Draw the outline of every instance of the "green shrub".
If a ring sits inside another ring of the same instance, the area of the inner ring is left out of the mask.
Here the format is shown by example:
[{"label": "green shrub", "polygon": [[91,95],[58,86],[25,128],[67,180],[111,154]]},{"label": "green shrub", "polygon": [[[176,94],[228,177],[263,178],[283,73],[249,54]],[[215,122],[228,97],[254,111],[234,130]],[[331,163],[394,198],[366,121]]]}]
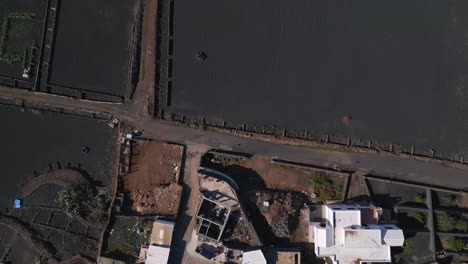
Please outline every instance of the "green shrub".
[{"label": "green shrub", "polygon": [[401,261],[401,259],[405,257],[409,257],[412,253],[413,255],[414,247],[414,240],[406,240],[404,243],[403,252],[400,253],[395,255],[394,257],[397,263]]},{"label": "green shrub", "polygon": [[426,222],[426,218],[424,214],[419,212],[412,216],[415,220],[423,224],[427,223]]},{"label": "green shrub", "polygon": [[7,18],[4,18],[2,25],[2,30],[0,38],[0,54],[5,54],[6,52],[7,44],[9,35],[9,31],[11,26],[10,19],[6,17]]},{"label": "green shrub", "polygon": [[457,219],[455,225],[455,229],[459,230],[460,231],[467,232],[468,230],[468,223],[465,219],[461,218],[459,219]]},{"label": "green shrub", "polygon": [[8,64],[14,64],[19,62],[20,60],[21,62],[21,58],[17,57],[0,57],[0,62],[4,62]]},{"label": "green shrub", "polygon": [[43,256],[36,256],[35,260],[35,264],[47,264],[48,262],[48,258],[47,258]]},{"label": "green shrub", "polygon": [[459,200],[457,196],[455,195],[448,195],[450,196],[446,196],[442,197],[442,201],[443,205],[447,206],[454,207],[458,206],[459,202]]},{"label": "green shrub", "polygon": [[416,196],[415,202],[416,201],[418,203],[425,203],[426,199],[426,194],[424,193],[418,193]]},{"label": "green shrub", "polygon": [[335,184],[330,175],[324,172],[319,171],[314,174],[310,179],[310,184],[314,187],[314,191],[318,198],[319,202],[324,202],[329,199],[335,198],[341,195],[343,188],[343,184]]},{"label": "green shrub", "polygon": [[451,237],[447,240],[449,248],[450,249],[457,252],[460,251],[464,249],[466,245],[465,241],[461,238],[453,237]]},{"label": "green shrub", "polygon": [[57,202],[58,202],[60,207],[71,217],[79,217],[86,220],[93,221],[103,221],[103,216],[104,210],[107,206],[105,197],[97,196],[95,191],[93,187],[89,184],[80,184],[82,185],[69,186],[61,190],[58,194]]},{"label": "green shrub", "polygon": [[446,232],[454,229],[455,222],[457,220],[446,213],[444,212],[437,215],[437,220],[438,228],[442,231]]},{"label": "green shrub", "polygon": [[467,232],[468,230],[468,221],[461,216],[452,216],[444,212],[437,215],[437,225],[440,230],[445,232],[453,230],[459,230],[457,231]]},{"label": "green shrub", "polygon": [[27,69],[30,68],[30,57],[31,59],[30,51],[27,49],[23,51],[23,58],[22,56],[23,61],[22,66],[23,64],[23,69]]}]

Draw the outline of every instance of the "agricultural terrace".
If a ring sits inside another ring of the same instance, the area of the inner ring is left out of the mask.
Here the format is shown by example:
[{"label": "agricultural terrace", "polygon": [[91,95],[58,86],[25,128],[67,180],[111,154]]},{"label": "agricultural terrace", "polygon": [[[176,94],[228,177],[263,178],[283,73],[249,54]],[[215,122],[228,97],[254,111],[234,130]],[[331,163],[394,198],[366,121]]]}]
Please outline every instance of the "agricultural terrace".
[{"label": "agricultural terrace", "polygon": [[43,23],[43,17],[45,10],[46,0],[40,0],[34,1],[28,0],[0,0],[1,25],[0,46],[0,77],[7,77],[24,80],[32,80],[34,74],[34,70],[38,63],[38,52],[41,42]]},{"label": "agricultural terrace", "polygon": [[131,79],[133,55],[135,39],[134,34],[135,27],[138,20],[139,1],[133,0],[114,1],[110,0],[99,1],[89,0],[76,1],[72,0],[62,0],[59,7],[55,42],[53,44],[51,64],[51,70],[48,82],[53,88],[53,92],[68,94],[72,94],[77,90],[87,93],[98,93],[113,96],[125,96],[129,91]]},{"label": "agricultural terrace", "polygon": [[[107,219],[107,210],[112,189],[110,184],[114,175],[116,131],[109,127],[105,121],[37,110],[27,110],[14,107],[0,106],[0,119],[10,121],[5,123],[0,132],[0,136],[9,139],[4,142],[4,149],[9,151],[2,152],[3,178],[0,187],[0,232],[5,239],[0,240],[1,253],[3,257],[0,261],[7,263],[33,263],[37,256],[57,261],[68,260],[77,255],[90,259],[97,257],[100,238],[104,230],[104,224]],[[12,208],[16,199],[21,201],[20,208]]]}]

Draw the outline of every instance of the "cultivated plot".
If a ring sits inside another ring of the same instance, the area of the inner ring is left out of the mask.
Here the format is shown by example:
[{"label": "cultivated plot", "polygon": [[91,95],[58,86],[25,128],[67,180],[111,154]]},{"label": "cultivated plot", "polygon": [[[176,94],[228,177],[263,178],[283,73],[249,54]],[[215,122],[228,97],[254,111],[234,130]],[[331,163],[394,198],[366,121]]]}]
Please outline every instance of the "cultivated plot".
[{"label": "cultivated plot", "polygon": [[115,156],[115,132],[107,126],[107,122],[99,122],[92,119],[82,118],[46,112],[32,111],[23,112],[16,108],[0,106],[0,116],[2,120],[10,120],[1,127],[0,136],[10,139],[5,143],[2,153],[2,160],[4,176],[1,193],[0,206],[4,208],[12,206],[14,197],[20,193],[19,187],[30,177],[43,174],[51,168],[66,167],[70,164],[71,167],[81,168],[96,180],[105,185],[110,184]]},{"label": "cultivated plot", "polygon": [[81,1],[65,0],[60,2],[58,22],[56,37],[53,47],[52,62],[49,83],[57,87],[53,88],[59,93],[72,93],[74,89],[79,90],[117,96],[125,96],[128,92],[130,80],[133,42],[133,33],[136,17],[138,1],[126,0],[117,2],[111,1],[93,1],[89,0]]},{"label": "cultivated plot", "polygon": [[[44,15],[46,7],[46,0],[33,1],[29,0],[0,0],[0,17],[2,25],[0,39],[0,77],[12,78],[20,80],[31,81],[33,80],[35,70],[37,66],[39,57],[38,52],[41,45],[41,41],[44,19]],[[11,85],[15,85],[4,80],[4,84]]]},{"label": "cultivated plot", "polygon": [[[6,139],[1,152],[3,173],[2,184],[0,190],[0,225],[20,233],[21,241],[29,246],[36,245],[24,255],[29,258],[39,256],[64,260],[78,254],[93,259],[97,256],[98,241],[103,230],[103,225],[111,181],[114,175],[116,132],[104,122],[92,119],[35,110],[26,110],[13,107],[0,106],[0,119],[9,121],[3,125],[0,135]],[[25,248],[8,244],[11,248],[4,260],[17,259],[18,252],[23,252]],[[19,208],[14,208],[15,200],[20,200]],[[13,261],[13,263],[33,263],[30,261]],[[68,198],[78,196],[81,201]],[[74,204],[74,209],[66,204]],[[0,237],[0,241],[6,237]]]},{"label": "cultivated plot", "polygon": [[466,115],[468,59],[466,36],[468,25],[466,1],[444,1],[431,0],[378,2],[372,1],[320,1],[296,0],[287,2],[258,0],[229,2],[210,0],[196,1],[176,0],[165,4],[166,17],[162,21],[167,28],[162,31],[161,55],[165,63],[161,68],[161,85],[158,114],[184,116],[186,120],[205,118],[205,122],[253,130],[287,131],[289,135],[303,135],[306,130],[311,135],[328,135],[362,140],[367,147],[367,141],[399,144],[416,148],[416,152],[426,152],[433,147],[438,155],[468,154]]}]

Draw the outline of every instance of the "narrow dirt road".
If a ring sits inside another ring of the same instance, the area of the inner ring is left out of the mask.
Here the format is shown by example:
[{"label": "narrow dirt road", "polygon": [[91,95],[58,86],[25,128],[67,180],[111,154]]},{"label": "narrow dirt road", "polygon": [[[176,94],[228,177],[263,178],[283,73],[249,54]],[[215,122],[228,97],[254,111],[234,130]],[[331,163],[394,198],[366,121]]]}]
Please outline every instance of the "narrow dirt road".
[{"label": "narrow dirt road", "polygon": [[182,260],[188,257],[184,252],[187,244],[190,241],[193,228],[197,205],[198,205],[198,193],[199,187],[198,172],[202,156],[209,150],[209,146],[195,144],[191,144],[186,147],[185,163],[182,178],[183,191],[176,227],[173,234],[173,242],[170,259],[174,263],[182,263]]},{"label": "narrow dirt road", "polygon": [[132,101],[127,105],[103,103],[80,100],[46,94],[39,94],[21,90],[4,87],[0,87],[0,97],[16,99],[46,105],[52,105],[57,107],[74,108],[95,111],[107,112],[130,124],[139,129],[143,129],[146,137],[188,145],[195,145],[199,144],[221,149],[270,156],[282,159],[331,167],[337,166],[344,170],[362,170],[367,173],[399,179],[464,190],[468,190],[468,170],[459,168],[452,168],[441,162],[429,162],[404,158],[364,153],[352,153],[336,152],[285,145],[245,138],[214,132],[173,125],[157,119],[150,119],[146,116],[142,116],[132,111]]},{"label": "narrow dirt road", "polygon": [[140,71],[138,84],[128,109],[130,111],[141,117],[151,118],[153,110],[153,100],[155,92],[156,53],[157,15],[158,4],[157,0],[143,0],[143,14],[141,44],[141,48]]}]

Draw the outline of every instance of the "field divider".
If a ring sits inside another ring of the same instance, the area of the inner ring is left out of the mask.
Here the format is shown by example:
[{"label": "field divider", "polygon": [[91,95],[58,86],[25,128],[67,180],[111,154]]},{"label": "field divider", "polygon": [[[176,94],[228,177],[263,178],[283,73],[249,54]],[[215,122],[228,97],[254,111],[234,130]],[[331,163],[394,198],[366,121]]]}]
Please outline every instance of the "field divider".
[{"label": "field divider", "polygon": [[448,192],[456,194],[468,194],[467,190],[439,186],[423,183],[404,180],[388,177],[378,176],[370,174],[367,174],[363,176],[364,179],[368,179],[381,181],[388,182],[392,182],[403,185],[420,188],[427,188],[438,191]]}]

